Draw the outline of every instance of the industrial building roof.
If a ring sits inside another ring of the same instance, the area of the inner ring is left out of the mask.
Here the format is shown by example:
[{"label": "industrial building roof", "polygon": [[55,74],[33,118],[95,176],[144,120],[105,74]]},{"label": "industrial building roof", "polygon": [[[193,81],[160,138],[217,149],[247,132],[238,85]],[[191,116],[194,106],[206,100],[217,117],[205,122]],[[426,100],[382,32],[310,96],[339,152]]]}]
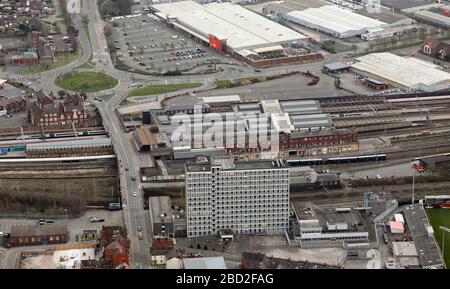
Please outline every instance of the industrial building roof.
[{"label": "industrial building roof", "polygon": [[422,85],[432,85],[446,83],[450,83],[450,74],[441,70],[436,69],[424,64],[386,52],[382,53],[374,53],[357,58],[355,63],[350,66],[353,68],[371,74],[390,81],[405,87],[416,87]]},{"label": "industrial building roof", "polygon": [[265,113],[282,113],[282,111],[279,103],[278,100],[274,99],[269,99],[271,100],[263,100],[260,102],[262,110]]},{"label": "industrial building roof", "polygon": [[290,116],[293,126],[294,124],[295,129],[309,128],[316,127],[329,127],[332,125],[332,121],[330,115],[327,113],[323,113],[321,114],[314,114],[296,115],[292,115]]},{"label": "industrial building roof", "polygon": [[429,4],[435,2],[432,0],[381,0],[381,4],[384,6],[391,7],[399,9],[402,9],[414,7],[418,7]]},{"label": "industrial building roof", "polygon": [[391,24],[400,23],[404,22],[405,24],[409,22],[407,21],[412,19],[404,15],[397,13],[392,12],[391,9],[385,8],[380,8],[380,10],[378,11],[374,11],[367,9],[360,9],[355,11],[355,13],[371,18],[376,19],[385,23]]},{"label": "industrial building roof", "polygon": [[445,16],[440,14],[425,10],[419,10],[421,11],[413,12],[415,13],[413,15],[417,18],[424,20],[429,21],[436,24],[444,26],[448,28],[450,28],[450,17]]},{"label": "industrial building roof", "polygon": [[47,142],[27,144],[25,149],[28,151],[48,149],[60,149],[83,148],[106,147],[111,147],[111,140],[108,138],[96,138],[92,139],[84,140],[60,141],[52,142],[47,141]]},{"label": "industrial building roof", "polygon": [[320,106],[318,101],[314,100],[294,100],[290,101],[280,101],[280,104],[283,111],[290,114],[297,114],[312,113],[319,112],[320,110]]},{"label": "industrial building roof", "polygon": [[393,248],[393,252],[394,256],[400,257],[401,256],[418,256],[418,253],[415,245],[414,242],[392,242]]},{"label": "industrial building roof", "polygon": [[301,19],[336,32],[339,33],[344,33],[351,31],[365,29],[385,25],[385,23],[362,15],[357,14],[345,9],[332,5],[326,5],[318,8],[311,8],[301,11],[293,11],[286,14],[289,16],[295,18]]},{"label": "industrial building roof", "polygon": [[322,65],[329,70],[337,70],[350,68],[348,67],[350,66],[342,62],[336,62],[334,63],[330,63]]},{"label": "industrial building roof", "polygon": [[427,229],[430,225],[427,218],[424,208],[421,204],[416,204],[412,205],[409,205],[405,208],[404,215],[411,236],[415,244],[417,251],[419,255],[419,261],[422,268],[442,267],[442,260],[435,241],[434,237],[430,235]]},{"label": "industrial building roof", "polygon": [[221,255],[220,257],[211,257],[193,258],[189,258],[183,259],[184,269],[227,269],[225,263],[224,259]]},{"label": "industrial building roof", "polygon": [[152,219],[152,223],[165,222],[170,222],[172,219],[172,214],[170,198],[169,196],[152,196],[154,197],[149,197],[149,208],[150,216]]},{"label": "industrial building roof", "polygon": [[292,30],[265,18],[240,6],[229,3],[212,3],[205,5],[201,5],[192,1],[183,1],[178,2],[153,5],[153,8],[171,17],[174,17],[179,24],[201,34],[205,38],[209,39],[209,35],[213,35],[220,39],[226,39],[226,45],[235,50],[246,48],[253,48],[270,46],[281,43],[297,41],[306,37]]},{"label": "industrial building roof", "polygon": [[216,96],[202,97],[202,101],[207,104],[226,103],[236,102],[240,102],[241,100],[239,96],[240,95],[226,95],[224,96]]}]

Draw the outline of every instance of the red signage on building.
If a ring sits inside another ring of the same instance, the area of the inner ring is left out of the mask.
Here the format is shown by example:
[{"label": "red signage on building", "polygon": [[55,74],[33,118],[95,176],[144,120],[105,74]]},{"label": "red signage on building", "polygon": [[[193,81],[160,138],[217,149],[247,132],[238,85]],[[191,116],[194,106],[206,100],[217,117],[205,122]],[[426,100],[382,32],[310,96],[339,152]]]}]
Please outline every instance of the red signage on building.
[{"label": "red signage on building", "polygon": [[210,35],[209,42],[210,46],[218,52],[222,52],[224,47],[223,42],[214,36],[212,35]]}]

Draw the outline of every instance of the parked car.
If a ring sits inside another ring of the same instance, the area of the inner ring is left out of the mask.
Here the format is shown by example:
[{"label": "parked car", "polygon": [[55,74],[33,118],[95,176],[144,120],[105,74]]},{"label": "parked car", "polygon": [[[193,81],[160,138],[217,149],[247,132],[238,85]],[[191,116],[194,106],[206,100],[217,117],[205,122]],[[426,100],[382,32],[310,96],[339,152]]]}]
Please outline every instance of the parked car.
[{"label": "parked car", "polygon": [[44,225],[45,223],[45,219],[40,219],[38,222],[39,225]]},{"label": "parked car", "polygon": [[142,232],[139,232],[138,234],[138,238],[139,240],[143,240],[143,236]]},{"label": "parked car", "polygon": [[99,219],[95,217],[91,217],[90,216],[89,221],[93,223],[94,222],[103,222],[106,220],[102,219]]},{"label": "parked car", "polygon": [[142,230],[141,226],[137,226],[137,231],[139,232],[143,231]]}]

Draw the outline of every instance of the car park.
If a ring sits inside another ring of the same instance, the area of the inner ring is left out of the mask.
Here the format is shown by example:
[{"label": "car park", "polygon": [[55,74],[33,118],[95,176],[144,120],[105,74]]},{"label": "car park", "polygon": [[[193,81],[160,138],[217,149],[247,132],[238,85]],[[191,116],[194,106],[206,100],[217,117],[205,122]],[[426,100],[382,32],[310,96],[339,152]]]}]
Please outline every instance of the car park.
[{"label": "car park", "polygon": [[[158,73],[164,73],[172,69],[176,68],[182,71],[187,71],[203,64],[205,60],[201,58],[210,56],[206,48],[202,46],[190,39],[181,38],[182,36],[170,28],[161,28],[161,22],[145,15],[144,15],[131,18],[124,18],[115,21],[121,22],[114,29],[113,37],[113,41],[118,41],[116,46],[122,49],[124,56],[120,60],[130,67],[138,68],[142,66],[149,67],[148,71],[158,70]],[[134,56],[144,57],[142,59],[132,60]],[[147,19],[145,23],[141,21],[143,18]],[[117,35],[121,39],[114,39]],[[217,59],[224,56],[216,56]],[[128,52],[131,57],[131,59],[126,53]],[[140,7],[140,11],[145,8]],[[146,65],[140,64],[145,63]]]}]

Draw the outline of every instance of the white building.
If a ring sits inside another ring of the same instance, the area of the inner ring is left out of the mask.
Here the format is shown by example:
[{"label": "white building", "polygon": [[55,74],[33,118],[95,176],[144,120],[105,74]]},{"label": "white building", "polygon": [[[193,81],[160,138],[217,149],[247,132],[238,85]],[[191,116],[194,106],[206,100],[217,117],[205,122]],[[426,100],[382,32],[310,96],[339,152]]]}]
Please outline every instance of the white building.
[{"label": "white building", "polygon": [[363,56],[356,59],[355,63],[351,65],[351,69],[357,73],[365,76],[386,82],[394,86],[403,87],[420,90],[428,92],[447,89],[450,88],[450,73],[440,70],[439,66],[413,58],[406,58],[387,52],[382,53],[374,53]]},{"label": "white building", "polygon": [[352,12],[352,11],[332,5],[326,5],[318,8],[310,8],[300,11],[293,11],[286,14],[287,20],[300,25],[326,33],[338,38],[347,38],[363,34],[370,28],[382,27],[387,25],[386,23],[361,15]]},{"label": "white building", "polygon": [[[223,3],[213,3],[201,5],[193,1],[182,1],[177,2],[153,5],[152,8],[156,10],[155,15],[171,23],[174,27],[182,30],[207,43],[211,44],[212,39],[218,40],[230,50],[237,51],[247,49],[272,47],[277,48],[279,44],[292,44],[292,42],[298,42],[306,37],[288,28],[257,14],[238,5],[232,4],[227,2]],[[214,43],[212,47],[217,48]]]},{"label": "white building", "polygon": [[187,164],[185,169],[186,181],[186,202],[187,236],[192,237],[212,235],[224,230],[230,229],[236,234],[281,234],[288,228],[289,212],[289,169],[274,161],[242,162],[234,164],[232,160],[225,160],[221,159],[206,163]]}]

